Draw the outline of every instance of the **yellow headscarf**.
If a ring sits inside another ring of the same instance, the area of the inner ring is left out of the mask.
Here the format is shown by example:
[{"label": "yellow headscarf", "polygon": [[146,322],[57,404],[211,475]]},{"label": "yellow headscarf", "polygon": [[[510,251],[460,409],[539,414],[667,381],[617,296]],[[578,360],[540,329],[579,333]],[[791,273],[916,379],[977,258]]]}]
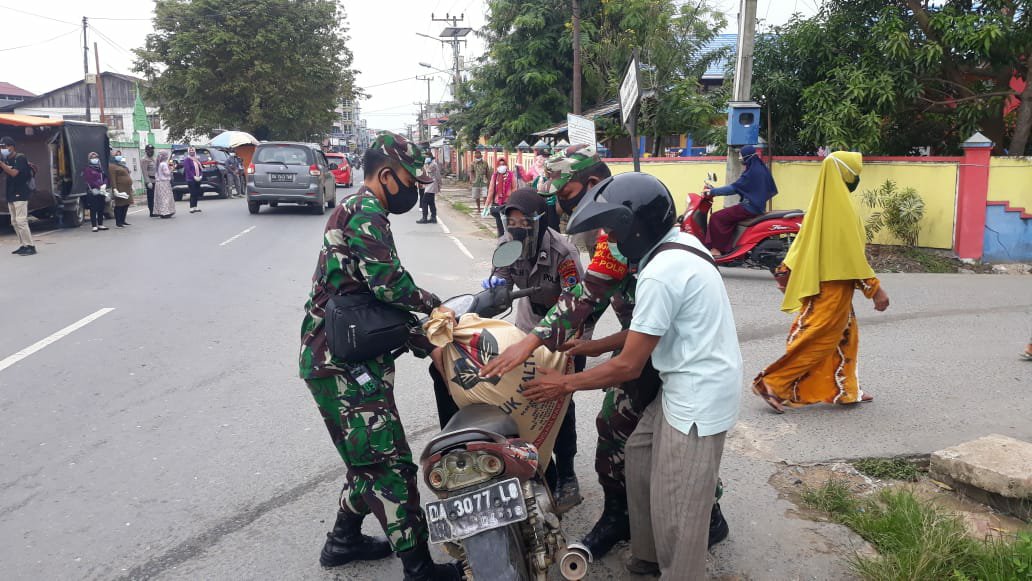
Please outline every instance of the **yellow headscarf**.
[{"label": "yellow headscarf", "polygon": [[800,310],[802,299],[819,294],[821,282],[826,281],[867,279],[875,276],[864,253],[866,238],[864,227],[850,197],[846,184],[858,179],[862,169],[862,157],[860,153],[836,152],[824,159],[816,189],[806,213],[800,232],[791,247],[784,261],[791,273],[781,309],[787,313]]}]

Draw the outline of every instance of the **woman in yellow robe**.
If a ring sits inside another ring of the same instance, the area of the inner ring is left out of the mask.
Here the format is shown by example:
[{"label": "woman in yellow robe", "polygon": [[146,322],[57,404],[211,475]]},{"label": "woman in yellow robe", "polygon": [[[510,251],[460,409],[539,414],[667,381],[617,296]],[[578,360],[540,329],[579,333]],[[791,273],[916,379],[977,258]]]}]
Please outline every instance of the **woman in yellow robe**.
[{"label": "woman in yellow robe", "polygon": [[889,299],[866,259],[864,228],[850,198],[850,194],[859,182],[863,158],[859,153],[835,152],[823,161],[817,187],[805,216],[801,230],[776,274],[779,286],[785,295],[781,310],[798,313],[789,332],[785,355],[762,371],[754,380],[753,391],[778,413],[783,413],[785,406],[800,406],[817,403],[850,404],[872,401],[873,397],[860,390],[857,374],[858,328],[852,306],[853,290],[860,289],[867,298],[874,300],[876,310],[883,311],[889,306]]}]

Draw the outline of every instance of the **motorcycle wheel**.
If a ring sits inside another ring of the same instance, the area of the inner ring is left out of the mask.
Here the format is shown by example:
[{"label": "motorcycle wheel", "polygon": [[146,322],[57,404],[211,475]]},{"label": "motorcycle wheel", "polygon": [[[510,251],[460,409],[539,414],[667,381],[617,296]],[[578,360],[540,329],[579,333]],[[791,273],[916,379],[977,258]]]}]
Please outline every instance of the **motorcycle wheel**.
[{"label": "motorcycle wheel", "polygon": [[530,581],[532,578],[528,570],[526,553],[522,540],[518,524],[483,532],[462,541],[468,565],[475,580],[510,581]]}]

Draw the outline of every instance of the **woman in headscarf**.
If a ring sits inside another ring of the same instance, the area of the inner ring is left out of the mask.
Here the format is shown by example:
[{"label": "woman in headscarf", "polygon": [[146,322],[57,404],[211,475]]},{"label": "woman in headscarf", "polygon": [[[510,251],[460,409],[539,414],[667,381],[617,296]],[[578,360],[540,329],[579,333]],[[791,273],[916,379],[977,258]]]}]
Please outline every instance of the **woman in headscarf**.
[{"label": "woman in headscarf", "polygon": [[862,167],[862,156],[858,153],[836,152],[823,160],[817,185],[799,233],[782,264],[775,273],[779,287],[785,294],[781,310],[798,313],[790,329],[785,355],[762,371],[754,380],[753,391],[778,413],[783,413],[785,405],[794,407],[817,403],[850,404],[872,401],[873,397],[860,390],[857,374],[858,328],[852,306],[853,291],[859,288],[868,299],[873,299],[876,311],[884,311],[889,305],[889,298],[866,259],[864,228],[849,196],[858,184]]},{"label": "woman in headscarf", "polygon": [[155,214],[164,219],[172,217],[175,213],[175,202],[171,183],[172,177],[172,170],[168,162],[170,154],[166,151],[161,151],[158,156],[155,178],[155,191],[154,195],[155,199],[154,208]]},{"label": "woman in headscarf", "polygon": [[771,173],[756,151],[754,146],[748,145],[740,149],[741,160],[745,167],[744,172],[734,183],[717,188],[707,189],[708,194],[715,196],[738,195],[742,197],[741,203],[716,212],[710,217],[706,243],[715,257],[732,251],[735,228],[738,223],[766,212],[766,202],[778,192]]},{"label": "woman in headscarf", "polygon": [[89,152],[88,157],[88,165],[83,169],[82,173],[88,188],[88,192],[84,197],[86,205],[90,212],[92,231],[109,230],[103,225],[106,202],[106,197],[102,190],[107,186],[108,178],[101,165],[101,160],[97,152]]}]

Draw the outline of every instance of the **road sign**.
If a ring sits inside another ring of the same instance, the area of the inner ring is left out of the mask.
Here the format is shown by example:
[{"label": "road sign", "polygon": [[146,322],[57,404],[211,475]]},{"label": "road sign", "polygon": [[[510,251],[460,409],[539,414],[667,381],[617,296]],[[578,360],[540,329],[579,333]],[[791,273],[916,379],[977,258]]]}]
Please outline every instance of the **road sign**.
[{"label": "road sign", "polygon": [[568,140],[570,144],[589,144],[593,149],[597,149],[596,136],[596,127],[593,120],[578,115],[568,114]]},{"label": "road sign", "polygon": [[640,94],[639,80],[638,75],[639,67],[637,51],[635,51],[622,82],[619,90],[622,119],[623,124],[627,124],[636,109],[639,100]]}]

